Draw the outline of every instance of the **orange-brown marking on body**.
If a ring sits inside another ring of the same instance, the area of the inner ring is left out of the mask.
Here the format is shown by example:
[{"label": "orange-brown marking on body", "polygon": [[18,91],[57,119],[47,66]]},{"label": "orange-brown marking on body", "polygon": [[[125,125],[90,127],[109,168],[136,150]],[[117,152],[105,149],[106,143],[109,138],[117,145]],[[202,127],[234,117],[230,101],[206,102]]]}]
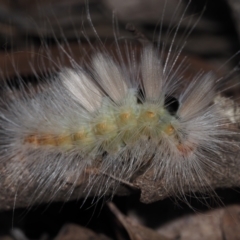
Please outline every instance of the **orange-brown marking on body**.
[{"label": "orange-brown marking on body", "polygon": [[130,118],[131,114],[129,112],[125,112],[125,113],[120,114],[120,120],[123,122],[125,122]]},{"label": "orange-brown marking on body", "polygon": [[42,146],[57,146],[70,145],[72,142],[71,136],[69,135],[59,135],[47,134],[35,135],[34,134],[27,136],[24,140],[25,143],[28,143],[37,146],[37,145]]},{"label": "orange-brown marking on body", "polygon": [[55,136],[50,134],[45,134],[47,135],[43,135],[38,138],[39,144],[40,145],[46,145],[57,146],[57,145],[56,137]]},{"label": "orange-brown marking on body", "polygon": [[145,113],[147,118],[151,119],[155,117],[156,115],[154,112],[150,111],[146,111],[146,113]]},{"label": "orange-brown marking on body", "polygon": [[108,127],[106,123],[104,122],[100,123],[98,123],[95,128],[95,133],[98,135],[104,135],[108,129]]},{"label": "orange-brown marking on body", "polygon": [[83,131],[79,131],[79,132],[73,134],[72,137],[73,141],[79,141],[83,140],[87,137],[87,133]]},{"label": "orange-brown marking on body", "polygon": [[27,136],[24,140],[25,143],[27,143],[35,145],[39,145],[39,141],[37,135],[32,134],[32,135]]},{"label": "orange-brown marking on body", "polygon": [[59,135],[61,136],[56,136],[56,142],[58,146],[69,145],[71,145],[73,141],[70,135]]},{"label": "orange-brown marking on body", "polygon": [[172,135],[174,133],[174,129],[172,125],[170,125],[172,124],[168,125],[164,131],[167,135]]},{"label": "orange-brown marking on body", "polygon": [[146,126],[149,126],[149,124],[157,124],[158,120],[157,113],[153,111],[144,111],[144,113],[143,111],[139,117],[139,121],[141,125],[142,124]]},{"label": "orange-brown marking on body", "polygon": [[190,145],[186,145],[186,144],[181,143],[177,145],[177,148],[182,155],[187,156],[192,152],[194,151],[194,147]]},{"label": "orange-brown marking on body", "polygon": [[109,121],[104,121],[102,122],[101,122],[95,125],[94,130],[94,134],[99,135],[106,135],[114,133],[116,130],[116,125]]}]

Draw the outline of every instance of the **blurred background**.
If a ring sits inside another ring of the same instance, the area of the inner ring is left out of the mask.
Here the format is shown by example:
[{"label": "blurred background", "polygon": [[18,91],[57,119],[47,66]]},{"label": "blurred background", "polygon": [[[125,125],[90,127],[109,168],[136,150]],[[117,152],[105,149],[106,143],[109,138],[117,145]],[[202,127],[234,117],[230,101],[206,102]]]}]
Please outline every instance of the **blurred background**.
[{"label": "blurred background", "polygon": [[[172,38],[169,37],[169,33],[173,35],[178,27],[178,32],[173,46],[181,46],[187,38],[187,42],[184,51],[188,56],[200,58],[209,63],[210,68],[218,67],[224,65],[221,72],[228,71],[239,62],[239,56],[226,63],[240,48],[239,40],[240,32],[239,13],[240,5],[238,0],[221,0],[217,1],[195,0],[191,1],[185,0],[180,1],[176,0],[133,0],[129,1],[111,0],[43,0],[39,1],[29,0],[0,0],[0,47],[2,55],[0,55],[0,65],[3,72],[7,71],[9,76],[14,75],[13,70],[7,65],[12,65],[12,57],[18,67],[17,71],[26,74],[31,74],[31,70],[27,70],[29,62],[33,61],[34,56],[30,56],[30,51],[33,53],[39,52],[39,48],[43,47],[43,42],[48,44],[49,48],[56,43],[56,39],[61,42],[67,41],[70,44],[82,42],[86,42],[86,37],[91,40],[96,40],[96,35],[87,19],[86,2],[88,6],[91,20],[100,38],[104,41],[113,41],[117,25],[118,38],[125,39],[133,38],[132,34],[125,30],[126,23],[133,23],[137,29],[151,41],[158,41],[158,33],[161,26],[161,41],[170,46]],[[9,62],[5,59],[7,51]],[[189,32],[192,33],[186,38]]]},{"label": "blurred background", "polygon": [[[160,43],[168,49],[173,44],[173,50],[179,50],[184,45],[181,57],[187,56],[193,72],[203,71],[214,71],[219,77],[226,76],[239,64],[240,58],[238,52],[240,48],[240,0],[194,0],[190,1],[168,0],[87,0],[87,9],[85,0],[0,0],[0,75],[2,80],[18,78],[29,79],[53,70],[57,61],[66,57],[59,49],[60,44],[66,45],[74,54],[74,58],[80,60],[84,57],[82,50],[91,42],[94,46],[99,43],[98,38],[110,46],[116,39],[123,40],[136,41],[135,35],[126,30],[126,24],[131,23],[148,39],[154,43],[159,42],[159,32],[161,28]],[[128,196],[114,198],[113,202],[128,218],[122,216],[105,203],[106,198],[96,204],[92,205],[92,199],[88,199],[83,206],[81,200],[15,209],[11,206],[4,210],[5,206],[1,206],[0,219],[0,240],[20,240],[37,239],[42,240],[55,239],[59,240],[66,239],[139,239],[173,239],[202,239],[240,239],[238,233],[240,208],[239,203],[240,196],[237,189],[217,190],[220,197],[216,202],[206,199],[198,201],[191,200],[192,208],[180,202],[170,198],[156,203],[145,205],[139,202],[139,193]],[[238,83],[239,72],[236,73],[230,85]],[[236,88],[233,94],[239,98],[239,88]],[[171,39],[177,33],[174,43]],[[139,231],[142,235],[138,236]]]}]

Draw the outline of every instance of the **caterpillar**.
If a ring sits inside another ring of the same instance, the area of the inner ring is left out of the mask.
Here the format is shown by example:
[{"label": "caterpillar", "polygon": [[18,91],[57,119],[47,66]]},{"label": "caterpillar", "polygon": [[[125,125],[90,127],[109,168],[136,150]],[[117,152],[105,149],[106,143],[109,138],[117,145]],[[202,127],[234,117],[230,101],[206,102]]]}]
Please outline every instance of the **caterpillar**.
[{"label": "caterpillar", "polygon": [[81,181],[88,179],[84,189],[80,189],[76,194],[80,197],[83,191],[87,191],[87,195],[93,194],[99,197],[115,192],[121,181],[130,183],[136,174],[144,175],[150,172],[154,181],[161,181],[167,192],[182,196],[187,192],[210,189],[209,175],[216,173],[218,165],[226,164],[223,154],[237,144],[229,140],[235,133],[228,129],[230,122],[228,118],[222,114],[220,105],[214,100],[218,94],[216,77],[211,73],[198,73],[187,85],[182,76],[184,69],[183,62],[177,68],[176,61],[179,55],[171,55],[171,45],[165,59],[160,44],[156,46],[149,42],[136,50],[131,44],[126,43],[122,51],[117,40],[114,54],[107,51],[102,44],[94,49],[94,53],[86,64],[79,65],[61,46],[60,50],[71,60],[71,68],[62,68],[50,78],[46,78],[38,87],[27,86],[19,79],[19,90],[6,83],[2,88],[2,92],[7,92],[10,97],[5,95],[1,98],[0,117],[0,164],[9,177],[10,186],[15,186],[14,191],[27,183],[26,190],[31,189],[31,195],[28,191],[28,200],[32,203],[38,202],[46,196],[48,201],[58,198],[59,191],[64,191],[64,187],[71,182],[72,186],[66,195],[70,196]]}]

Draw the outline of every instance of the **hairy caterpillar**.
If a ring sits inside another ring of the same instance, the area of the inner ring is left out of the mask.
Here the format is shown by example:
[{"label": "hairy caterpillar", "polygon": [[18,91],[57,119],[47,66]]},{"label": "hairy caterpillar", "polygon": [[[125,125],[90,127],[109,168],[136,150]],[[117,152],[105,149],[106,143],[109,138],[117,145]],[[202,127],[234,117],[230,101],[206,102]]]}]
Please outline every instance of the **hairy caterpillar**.
[{"label": "hairy caterpillar", "polygon": [[[0,124],[0,161],[10,178],[15,180],[17,185],[21,178],[29,177],[27,189],[33,182],[34,195],[32,201],[37,201],[50,192],[52,200],[66,184],[72,183],[71,193],[80,179],[85,177],[90,169],[97,169],[97,174],[90,174],[87,190],[90,194],[94,185],[99,189],[94,192],[98,196],[105,195],[110,188],[117,188],[120,180],[130,182],[135,174],[152,172],[153,179],[161,180],[167,191],[181,195],[187,190],[182,187],[188,186],[187,192],[192,192],[192,182],[204,191],[209,185],[208,180],[209,174],[214,174],[218,165],[225,164],[222,154],[234,145],[228,139],[234,134],[226,127],[229,123],[228,119],[222,115],[218,105],[213,99],[218,95],[215,78],[211,73],[196,75],[188,86],[183,86],[182,74],[183,66],[176,67],[176,60],[179,54],[171,56],[172,44],[164,61],[161,45],[155,47],[149,42],[138,51],[128,45],[121,51],[117,42],[114,56],[105,50],[103,46],[96,49],[88,64],[81,66],[73,60],[71,68],[62,69],[54,76],[36,90],[31,87],[24,87],[20,79],[20,93],[10,86],[11,98],[7,101],[1,98]],[[72,61],[71,57],[61,49]],[[2,88],[10,89],[7,85]]]}]

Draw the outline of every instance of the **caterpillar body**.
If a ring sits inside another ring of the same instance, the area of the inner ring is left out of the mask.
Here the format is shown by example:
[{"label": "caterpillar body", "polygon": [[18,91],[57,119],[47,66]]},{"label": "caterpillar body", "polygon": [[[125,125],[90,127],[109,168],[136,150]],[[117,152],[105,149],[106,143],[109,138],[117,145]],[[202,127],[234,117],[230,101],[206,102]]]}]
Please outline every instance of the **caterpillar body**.
[{"label": "caterpillar body", "polygon": [[13,97],[7,100],[1,98],[0,121],[0,163],[5,165],[9,176],[18,183],[27,171],[30,185],[34,178],[36,185],[33,200],[40,199],[44,194],[51,193],[53,197],[65,185],[71,180],[73,184],[69,194],[73,191],[79,179],[86,175],[88,169],[96,167],[98,173],[90,177],[86,190],[90,192],[94,184],[99,185],[97,196],[103,196],[112,186],[112,179],[114,179],[114,188],[117,188],[119,181],[131,182],[134,175],[140,171],[142,175],[152,170],[153,179],[162,181],[165,189],[170,193],[174,192],[178,195],[184,195],[183,186],[187,186],[189,192],[193,191],[191,182],[203,189],[211,185],[207,182],[209,174],[214,174],[216,166],[223,163],[221,154],[233,144],[227,140],[233,133],[226,127],[229,122],[221,113],[218,105],[213,99],[218,95],[214,75],[210,73],[196,75],[188,85],[183,87],[182,72],[181,68],[174,69],[176,62],[175,58],[170,58],[170,50],[167,58],[163,61],[163,55],[160,49],[148,43],[138,53],[132,48],[126,46],[126,52],[117,51],[117,56],[113,56],[104,50],[96,50],[87,66],[83,67],[73,61],[72,68],[64,68],[52,78],[46,80],[46,86],[33,91],[31,87],[21,87],[21,94],[10,86],[10,92]]}]

